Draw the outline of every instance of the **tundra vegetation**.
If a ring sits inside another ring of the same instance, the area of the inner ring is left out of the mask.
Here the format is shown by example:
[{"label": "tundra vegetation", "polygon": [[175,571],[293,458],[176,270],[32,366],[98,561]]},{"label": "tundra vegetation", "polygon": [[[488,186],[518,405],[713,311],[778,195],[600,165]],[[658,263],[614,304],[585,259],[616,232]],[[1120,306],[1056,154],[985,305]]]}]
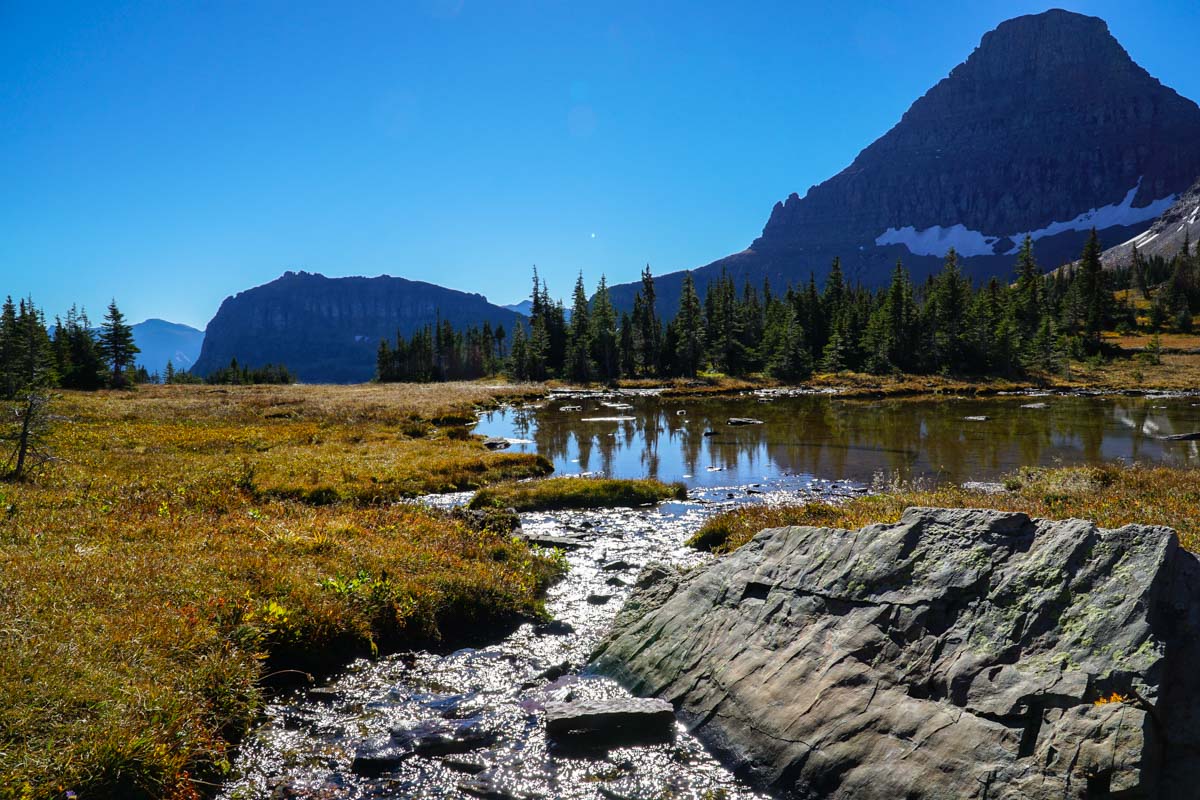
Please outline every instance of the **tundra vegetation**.
[{"label": "tundra vegetation", "polygon": [[470,386],[270,387],[156,386],[130,391],[64,392],[51,401],[54,418],[43,438],[56,458],[33,463],[21,480],[0,484],[0,791],[0,798],[52,798],[69,789],[86,798],[198,797],[229,768],[230,748],[251,725],[274,681],[333,667],[350,655],[450,640],[476,630],[543,614],[542,592],[561,571],[561,561],[513,539],[509,532],[469,526],[448,514],[398,500],[423,492],[473,488],[494,480],[542,475],[550,466],[536,455],[488,452],[467,428],[475,408],[540,392],[540,387]]},{"label": "tundra vegetation", "polygon": [[509,482],[486,487],[478,491],[469,504],[471,509],[511,508],[517,511],[540,511],[566,509],[627,507],[651,504],[670,499],[686,499],[686,487],[681,483],[667,484],[651,479],[619,479],[560,477],[520,483]]}]

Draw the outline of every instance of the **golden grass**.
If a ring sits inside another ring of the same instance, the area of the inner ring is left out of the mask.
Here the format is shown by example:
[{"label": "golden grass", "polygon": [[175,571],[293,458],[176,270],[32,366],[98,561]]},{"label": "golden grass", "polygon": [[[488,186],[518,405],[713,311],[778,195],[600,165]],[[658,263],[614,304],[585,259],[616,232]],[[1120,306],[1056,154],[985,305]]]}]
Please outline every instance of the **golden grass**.
[{"label": "golden grass", "polygon": [[689,542],[695,547],[721,553],[735,550],[763,529],[792,525],[804,525],[856,529],[872,523],[897,521],[907,507],[985,508],[1024,512],[1033,517],[1059,519],[1076,517],[1092,520],[1103,527],[1118,527],[1132,523],[1168,526],[1176,530],[1184,547],[1200,552],[1200,471],[1174,467],[1116,466],[1023,469],[1005,481],[1007,492],[993,494],[951,486],[932,489],[900,488],[839,503],[819,502],[793,506],[746,506],[709,519]]},{"label": "golden grass", "polygon": [[[1200,351],[1200,334],[1190,333],[1160,333],[1158,336],[1160,345],[1163,350],[1184,352],[1195,351]],[[1140,332],[1128,334],[1120,334],[1113,332],[1107,332],[1103,334],[1104,342],[1118,346],[1126,350],[1140,351],[1150,346],[1155,335],[1154,333]]]},{"label": "golden grass", "polygon": [[[476,407],[537,390],[467,384],[435,387],[159,387],[131,393],[67,394],[57,402],[53,448],[59,458],[26,483],[0,486],[0,798],[51,798],[70,788],[85,798],[190,797],[228,768],[230,743],[249,727],[262,703],[262,677],[275,670],[327,668],[356,653],[459,636],[504,620],[540,615],[542,592],[562,567],[499,531],[473,530],[446,515],[411,505],[369,501],[541,472],[545,465],[538,458],[489,453],[459,426]],[[304,492],[315,486],[331,491],[318,497]]]},{"label": "golden grass", "polygon": [[686,488],[682,483],[666,484],[654,479],[616,479],[561,477],[528,482],[499,484],[481,489],[469,503],[471,509],[494,508],[511,508],[517,511],[538,511],[564,509],[627,507],[651,504],[670,499],[686,499]]}]

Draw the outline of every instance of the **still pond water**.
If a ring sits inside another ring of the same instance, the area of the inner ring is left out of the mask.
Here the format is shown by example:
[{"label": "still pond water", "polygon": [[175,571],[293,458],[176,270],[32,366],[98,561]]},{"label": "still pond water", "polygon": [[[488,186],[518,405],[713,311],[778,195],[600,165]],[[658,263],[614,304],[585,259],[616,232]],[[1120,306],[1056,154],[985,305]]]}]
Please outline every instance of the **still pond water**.
[{"label": "still pond water", "polygon": [[[1160,437],[1200,431],[1200,397],[1120,397],[1014,395],[985,398],[846,400],[824,395],[754,395],[690,401],[624,394],[554,396],[540,403],[484,414],[476,432],[512,439],[515,451],[538,452],[553,461],[557,475],[600,474],[615,477],[655,477],[665,481],[681,480],[693,487],[739,486],[760,483],[776,486],[817,478],[867,484],[877,477],[940,482],[993,481],[1023,465],[1072,465],[1118,460],[1185,465],[1200,464],[1200,442],[1170,442]],[[738,417],[762,420],[760,425],[730,426],[726,420]]]}]

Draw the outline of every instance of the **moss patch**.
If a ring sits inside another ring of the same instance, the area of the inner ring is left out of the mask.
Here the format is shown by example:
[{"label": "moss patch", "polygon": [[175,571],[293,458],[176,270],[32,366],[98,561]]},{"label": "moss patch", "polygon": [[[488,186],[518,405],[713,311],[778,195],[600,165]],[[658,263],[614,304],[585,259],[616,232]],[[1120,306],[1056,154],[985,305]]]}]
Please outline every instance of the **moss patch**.
[{"label": "moss patch", "polygon": [[519,511],[534,511],[615,507],[629,507],[655,503],[667,499],[686,499],[686,487],[682,484],[666,484],[652,479],[630,480],[562,477],[521,483],[507,483],[481,489],[470,502],[470,508],[513,508]]}]

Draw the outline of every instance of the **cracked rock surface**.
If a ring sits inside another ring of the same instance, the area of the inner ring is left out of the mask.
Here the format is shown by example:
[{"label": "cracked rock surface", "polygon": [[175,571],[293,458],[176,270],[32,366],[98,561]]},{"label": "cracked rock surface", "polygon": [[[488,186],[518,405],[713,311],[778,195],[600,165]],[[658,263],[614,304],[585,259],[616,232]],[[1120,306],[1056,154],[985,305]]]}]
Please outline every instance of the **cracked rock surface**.
[{"label": "cracked rock surface", "polygon": [[639,693],[670,700],[697,735],[745,776],[784,797],[817,798],[1195,798],[1200,791],[1200,566],[1166,527],[1131,526],[1108,531],[1088,522],[1032,520],[1021,513],[913,508],[899,522],[852,531],[806,527],[769,529],[723,560],[703,570],[648,569],[595,655],[597,667]]}]

